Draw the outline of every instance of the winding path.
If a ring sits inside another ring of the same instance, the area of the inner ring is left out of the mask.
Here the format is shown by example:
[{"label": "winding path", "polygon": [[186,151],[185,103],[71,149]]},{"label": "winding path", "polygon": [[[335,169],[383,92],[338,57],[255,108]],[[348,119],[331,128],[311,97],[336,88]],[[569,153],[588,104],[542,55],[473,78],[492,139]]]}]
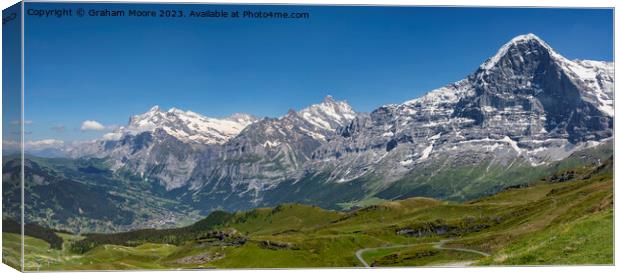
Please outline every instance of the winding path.
[{"label": "winding path", "polygon": [[491,255],[488,253],[472,249],[463,248],[459,248],[445,247],[443,245],[452,240],[442,240],[439,242],[434,244],[434,248],[442,250],[451,250],[455,251],[468,252],[478,254],[487,257]]},{"label": "winding path", "polygon": [[416,243],[416,244],[396,245],[387,246],[381,247],[369,248],[365,248],[357,250],[355,254],[357,258],[365,267],[369,268],[370,266],[363,258],[362,256],[364,252],[372,250],[383,249],[402,248],[418,245],[421,243]]},{"label": "winding path", "polygon": [[[363,253],[368,251],[382,249],[387,249],[402,248],[414,246],[424,244],[429,244],[427,243],[417,243],[413,244],[394,245],[379,247],[369,248],[365,248],[357,250],[355,254],[356,258],[364,265],[364,267],[370,268],[371,267],[362,257]],[[441,240],[441,241],[433,243],[433,247],[440,250],[447,250],[467,252],[478,254],[486,257],[491,255],[488,253],[472,249],[462,248],[444,247],[444,244],[452,240]],[[465,266],[469,265],[475,261],[457,261],[459,262],[444,264],[444,266]]]}]

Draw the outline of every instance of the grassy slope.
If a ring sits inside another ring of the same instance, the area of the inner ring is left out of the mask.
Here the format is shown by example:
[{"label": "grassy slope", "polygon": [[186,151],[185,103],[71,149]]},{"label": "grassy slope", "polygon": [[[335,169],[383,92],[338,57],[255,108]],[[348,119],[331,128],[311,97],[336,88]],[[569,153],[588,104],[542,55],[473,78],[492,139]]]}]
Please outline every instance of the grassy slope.
[{"label": "grassy slope", "polygon": [[572,222],[539,231],[518,240],[489,259],[481,262],[481,264],[494,264],[494,263],[511,265],[526,264],[560,264],[564,265],[575,264],[612,264],[611,253],[613,253],[613,214],[611,210],[607,210],[580,219]]},{"label": "grassy slope", "polygon": [[2,262],[16,269],[21,271],[20,267],[21,259],[21,243],[19,234],[9,233],[3,233],[2,240]]},{"label": "grassy slope", "polygon": [[[27,265],[46,264],[49,259],[51,269],[200,268],[285,267],[345,267],[362,266],[353,254],[359,249],[399,244],[419,244],[410,247],[387,250],[370,251],[364,254],[366,261],[380,266],[433,265],[473,260],[479,264],[613,264],[613,230],[612,226],[613,206],[613,183],[610,162],[603,168],[582,167],[571,169],[574,178],[560,183],[554,176],[529,187],[506,190],[494,195],[465,203],[454,203],[425,198],[414,198],[398,201],[385,202],[347,213],[327,211],[311,206],[290,204],[236,213],[224,223],[216,225],[204,225],[202,233],[214,229],[235,229],[249,240],[241,246],[218,246],[206,245],[190,236],[174,244],[150,243],[147,237],[136,246],[100,245],[82,255],[69,252],[66,242],[62,250],[51,250],[42,240],[32,239],[33,244],[41,244],[36,251],[27,252]],[[487,259],[475,254],[431,248],[433,243],[446,238],[452,239],[445,247],[462,247],[492,253]],[[280,249],[265,248],[261,242],[266,240],[289,243],[291,247]],[[398,235],[396,231],[404,228],[419,231],[424,235],[419,237]],[[205,256],[217,258],[206,261],[197,259]]]},{"label": "grassy slope", "polygon": [[421,244],[416,246],[394,249],[382,249],[366,252],[363,257],[367,261],[373,261],[372,266],[426,266],[446,264],[450,264],[454,262],[476,260],[480,258],[480,255],[472,253],[466,252],[447,250],[439,250],[433,247],[436,244]]},{"label": "grassy slope", "polygon": [[[597,146],[578,151],[566,158],[548,165],[534,167],[527,161],[521,158],[515,159],[507,165],[487,160],[474,165],[459,163],[464,158],[439,158],[435,160],[429,166],[423,166],[413,171],[408,175],[392,183],[388,187],[377,193],[374,193],[370,196],[388,199],[400,199],[412,196],[427,196],[446,200],[459,201],[464,201],[494,194],[509,186],[527,183],[541,179],[555,172],[560,172],[581,166],[597,164],[613,155],[613,141],[608,141]],[[380,183],[381,179],[376,181]]]}]

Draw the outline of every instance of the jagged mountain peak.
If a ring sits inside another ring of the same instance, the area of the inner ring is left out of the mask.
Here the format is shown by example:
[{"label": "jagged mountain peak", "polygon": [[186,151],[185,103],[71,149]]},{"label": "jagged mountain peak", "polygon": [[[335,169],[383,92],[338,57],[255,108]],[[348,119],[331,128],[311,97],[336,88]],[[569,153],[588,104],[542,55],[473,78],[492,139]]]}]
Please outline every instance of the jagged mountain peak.
[{"label": "jagged mountain peak", "polygon": [[510,41],[514,43],[531,41],[544,42],[544,41],[534,34],[533,33],[529,33],[527,34],[519,35],[513,38],[513,39]]},{"label": "jagged mountain peak", "polygon": [[[488,85],[491,77],[498,73],[507,74],[511,78],[522,78],[522,76],[530,77],[533,76],[524,74],[532,74],[535,70],[537,66],[531,66],[529,72],[522,68],[532,62],[539,62],[544,59],[550,60],[557,63],[559,67],[566,67],[570,61],[560,55],[543,40],[534,34],[530,33],[515,37],[501,47],[496,54],[480,65],[477,71],[468,78],[433,90],[418,98],[404,102],[404,105],[436,104],[447,103],[456,103],[464,96],[473,96],[476,84]],[[500,77],[504,77],[507,75],[501,75]]]},{"label": "jagged mountain peak", "polygon": [[341,126],[355,118],[356,113],[350,105],[345,101],[336,101],[332,96],[328,95],[323,100],[321,103],[312,105],[299,111],[297,114],[306,121],[319,128],[330,131],[335,131],[337,127]]},{"label": "jagged mountain peak", "polygon": [[[583,100],[591,104],[606,116],[613,117],[613,63],[587,60],[569,60],[558,53],[544,41],[534,34],[519,35],[500,48],[497,54],[485,61],[476,72],[470,78],[471,82],[478,86],[477,90],[487,90],[494,93],[503,93],[509,97],[516,92],[540,98],[546,95],[547,106],[551,103],[550,99],[555,97],[554,102],[561,102],[557,98],[579,97]],[[550,86],[551,82],[564,82],[560,85]]]},{"label": "jagged mountain peak", "polygon": [[171,108],[166,112],[171,113],[178,113],[180,114],[186,112],[184,111],[174,107]]},{"label": "jagged mountain peak", "polygon": [[[392,168],[380,169],[391,174],[400,170],[387,162],[391,160],[400,164],[404,173],[430,158],[460,151],[484,152],[500,157],[516,156],[528,161],[533,165],[544,164],[564,157],[584,143],[597,143],[613,136],[613,64],[599,61],[568,60],[555,51],[545,42],[533,33],[514,37],[467,78],[431,91],[420,97],[401,104],[383,106],[372,112],[369,120],[360,120],[344,130],[341,139],[332,140],[316,151],[314,156],[326,162],[333,161],[339,164],[333,176],[335,181],[349,181],[365,173],[367,169],[356,167],[384,162]],[[359,163],[360,158],[367,158],[363,165]],[[373,150],[368,147],[380,147]]]},{"label": "jagged mountain peak", "polygon": [[[329,104],[333,104],[338,102],[333,98],[334,97],[330,95],[326,95],[323,100],[322,103]],[[347,102],[345,101],[344,101],[345,103]]]},{"label": "jagged mountain peak", "polygon": [[157,112],[161,111],[160,108],[160,106],[158,105],[154,105],[154,106],[150,108],[148,112]]},{"label": "jagged mountain peak", "polygon": [[295,116],[297,115],[297,111],[293,110],[295,109],[289,108],[287,112],[286,116]]},{"label": "jagged mountain peak", "polygon": [[481,70],[491,70],[498,67],[503,59],[507,57],[518,58],[522,60],[525,58],[538,58],[543,55],[548,55],[563,62],[565,58],[560,55],[543,40],[534,34],[530,33],[529,34],[521,35],[515,37],[501,47],[496,54],[484,62],[480,67]]},{"label": "jagged mountain peak", "polygon": [[142,114],[132,116],[129,121],[128,125],[120,128],[111,134],[106,135],[105,139],[117,139],[127,134],[135,135],[144,132],[153,132],[158,129],[160,129],[184,142],[193,142],[205,144],[221,144],[235,136],[248,125],[259,119],[249,114],[236,113],[228,117],[219,119],[204,116],[194,112],[173,107],[166,111],[162,111],[158,105],[152,107],[146,112]]},{"label": "jagged mountain peak", "polygon": [[238,122],[243,123],[252,123],[260,119],[260,118],[257,117],[253,115],[245,113],[233,113],[233,114],[229,116],[224,118],[224,120],[229,120]]},{"label": "jagged mountain peak", "polygon": [[[563,103],[567,98],[578,98],[592,105],[606,116],[613,117],[613,85],[614,79],[613,62],[582,60],[569,60],[558,53],[544,41],[534,34],[518,35],[502,46],[495,55],[487,60],[471,75],[465,79],[431,91],[419,98],[405,102],[402,106],[450,104],[459,102],[462,98],[470,97],[473,107],[490,109],[486,104],[495,101],[499,98],[511,100],[514,95],[519,95],[525,100],[535,97],[542,101],[544,106],[548,107],[553,104]],[[495,105],[501,108],[510,107],[514,101],[504,105]],[[524,105],[528,108],[532,107],[539,108],[539,103],[532,105]],[[565,106],[556,108],[571,111],[570,107]],[[562,85],[552,86],[552,82],[563,82]],[[468,105],[462,104],[458,107],[462,110]],[[480,99],[484,92],[487,98]],[[466,110],[476,110],[472,108]]]},{"label": "jagged mountain peak", "polygon": [[553,50],[545,41],[536,35],[532,33],[527,33],[529,34],[518,35],[513,38],[507,43],[502,46],[502,48],[506,48],[517,45],[522,44],[536,44],[541,46],[549,50]]}]

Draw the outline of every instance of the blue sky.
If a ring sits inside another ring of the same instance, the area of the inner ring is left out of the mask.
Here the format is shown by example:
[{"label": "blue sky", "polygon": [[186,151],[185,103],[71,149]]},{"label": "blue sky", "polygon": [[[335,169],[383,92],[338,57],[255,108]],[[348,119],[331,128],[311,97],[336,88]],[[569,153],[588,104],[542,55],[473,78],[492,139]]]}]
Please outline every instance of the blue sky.
[{"label": "blue sky", "polygon": [[2,11],[4,18],[15,18],[3,25],[2,55],[4,60],[2,63],[3,67],[2,72],[2,88],[3,90],[2,95],[3,111],[2,115],[3,133],[3,141],[19,143],[20,137],[20,127],[19,120],[21,116],[21,57],[21,30],[20,23],[21,19],[20,12],[21,6],[16,4]]},{"label": "blue sky", "polygon": [[[431,90],[463,78],[474,71],[484,60],[495,54],[499,47],[518,34],[535,33],[567,58],[612,60],[613,46],[613,10],[593,9],[518,9],[460,8],[273,6],[238,6],[174,5],[186,11],[211,9],[236,10],[267,10],[311,13],[309,20],[240,19],[91,18],[86,17],[44,18],[26,16],[26,79],[26,119],[31,121],[29,139],[51,138],[69,140],[95,138],[104,132],[82,132],[79,127],[84,120],[95,120],[105,125],[125,125],[130,115],[146,112],[153,105],[191,110],[208,116],[221,117],[237,112],[245,112],[260,116],[281,116],[290,108],[299,109],[322,100],[328,93],[338,100],[346,100],[358,111],[370,111],[381,105],[401,102],[418,97]],[[26,8],[79,7],[86,9],[127,9],[130,5],[60,4],[27,3]],[[160,9],[162,5],[131,5],[135,8]]]}]

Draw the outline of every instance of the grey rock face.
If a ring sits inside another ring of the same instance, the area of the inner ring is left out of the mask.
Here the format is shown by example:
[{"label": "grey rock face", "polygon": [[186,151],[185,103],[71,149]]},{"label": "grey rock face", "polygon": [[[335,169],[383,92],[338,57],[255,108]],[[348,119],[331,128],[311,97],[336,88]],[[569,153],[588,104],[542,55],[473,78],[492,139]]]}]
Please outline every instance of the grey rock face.
[{"label": "grey rock face", "polygon": [[237,114],[224,119],[215,119],[202,116],[193,112],[174,109],[162,112],[157,106],[143,114],[132,117],[128,125],[119,129],[100,140],[82,145],[72,151],[77,158],[82,156],[108,158],[115,171],[127,170],[154,183],[158,182],[168,191],[184,188],[192,192],[202,191],[207,192],[227,191],[231,194],[242,194],[251,195],[272,187],[283,180],[298,176],[303,164],[310,159],[313,151],[334,136],[337,128],[351,121],[357,113],[345,102],[339,102],[328,96],[320,103],[298,111],[291,110],[283,117],[258,119],[248,114]]},{"label": "grey rock face", "polygon": [[257,121],[257,118],[246,114],[235,114],[229,117],[221,119],[209,118],[190,111],[184,111],[173,108],[167,111],[163,111],[156,105],[144,114],[132,116],[127,126],[122,127],[111,133],[105,135],[102,139],[80,145],[74,148],[69,152],[75,157],[89,157],[108,158],[115,171],[122,170],[127,170],[155,183],[159,183],[168,191],[186,186],[196,166],[201,158],[209,158],[209,154],[214,150],[210,147],[224,143],[234,137],[247,126]]},{"label": "grey rock face", "polygon": [[564,158],[579,149],[595,145],[613,136],[613,69],[609,63],[590,61],[571,61],[564,58],[536,36],[530,34],[517,37],[508,43],[469,77],[453,84],[432,91],[420,98],[397,105],[387,105],[379,108],[366,116],[361,116],[339,130],[339,136],[324,144],[313,153],[315,160],[305,165],[309,173],[328,172],[330,181],[340,183],[371,176],[383,182],[372,187],[385,187],[406,175],[427,172],[426,167],[447,160],[453,165],[474,165],[489,161],[496,165],[509,166],[515,159],[524,160],[534,167]]},{"label": "grey rock face", "polygon": [[283,181],[299,177],[304,164],[312,159],[312,153],[321,145],[334,137],[337,128],[349,122],[355,117],[355,113],[349,105],[344,102],[338,102],[327,96],[323,102],[313,105],[298,112],[291,110],[284,116],[279,118],[265,118],[248,126],[237,136],[219,147],[214,147],[214,157],[202,159],[191,180],[195,182],[190,189],[203,193],[214,193],[218,191],[227,191],[231,195],[246,195],[255,205],[261,200],[261,192],[273,188]]},{"label": "grey rock face", "polygon": [[154,183],[159,183],[167,190],[175,189],[185,185],[198,160],[202,153],[207,151],[203,145],[186,143],[171,135],[161,129],[157,129],[152,132],[143,132],[136,135],[128,134],[123,136],[117,140],[107,140],[90,144],[96,148],[89,157],[107,158],[114,171],[126,170]]},{"label": "grey rock face", "polygon": [[[475,124],[489,127],[497,125],[501,129],[513,129],[507,134],[517,136],[535,136],[541,133],[545,138],[554,137],[567,138],[572,144],[588,140],[605,138],[611,136],[611,117],[596,105],[582,98],[593,92],[573,78],[580,76],[570,66],[580,67],[579,63],[572,62],[563,58],[541,40],[532,35],[526,35],[510,43],[496,60],[488,61],[469,80],[475,87],[473,95],[465,97],[457,102],[455,116],[470,118],[475,120]],[[497,115],[504,115],[507,109],[511,119],[504,119],[504,123],[498,123],[493,120]],[[613,95],[610,89],[603,95]],[[507,124],[511,124],[510,128],[504,128]]]}]

